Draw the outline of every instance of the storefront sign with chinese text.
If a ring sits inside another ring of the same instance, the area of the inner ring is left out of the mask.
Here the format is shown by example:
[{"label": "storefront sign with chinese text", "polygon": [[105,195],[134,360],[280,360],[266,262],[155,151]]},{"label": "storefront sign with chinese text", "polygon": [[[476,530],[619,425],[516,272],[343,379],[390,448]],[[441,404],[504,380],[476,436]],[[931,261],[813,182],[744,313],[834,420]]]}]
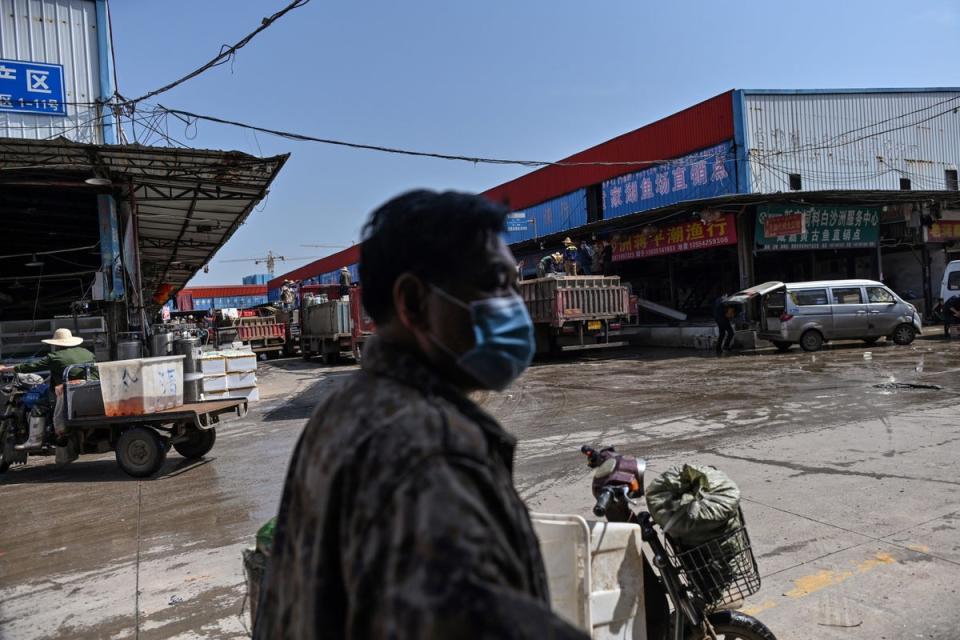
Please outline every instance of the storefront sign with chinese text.
[{"label": "storefront sign with chinese text", "polygon": [[698,219],[656,229],[653,233],[637,233],[615,237],[613,243],[613,261],[620,261],[664,255],[722,246],[735,245],[737,241],[735,218],[734,214],[725,214],[706,224]]},{"label": "storefront sign with chinese text", "polygon": [[62,65],[0,59],[0,111],[53,115],[66,115],[63,69]]},{"label": "storefront sign with chinese text", "polygon": [[931,225],[927,232],[927,242],[936,243],[950,242],[960,240],[960,222],[948,220],[939,220]]},{"label": "storefront sign with chinese text", "polygon": [[663,164],[602,182],[603,211],[605,219],[626,215],[688,200],[701,199],[736,193],[735,156],[732,143],[727,142]]},{"label": "storefront sign with chinese text", "polygon": [[765,219],[763,225],[764,238],[768,239],[803,234],[804,228],[804,217],[802,213],[797,213],[793,214],[786,214],[778,216],[770,216]]},{"label": "storefront sign with chinese text", "polygon": [[[863,248],[874,247],[878,244],[880,210],[874,207],[848,207],[771,205],[758,208],[755,230],[755,241],[757,250],[802,250]],[[769,236],[767,230],[782,227],[784,231],[783,235]],[[799,215],[802,221],[801,232],[791,233],[785,232],[796,229],[796,220]],[[789,218],[791,222],[780,222],[780,218]]]}]

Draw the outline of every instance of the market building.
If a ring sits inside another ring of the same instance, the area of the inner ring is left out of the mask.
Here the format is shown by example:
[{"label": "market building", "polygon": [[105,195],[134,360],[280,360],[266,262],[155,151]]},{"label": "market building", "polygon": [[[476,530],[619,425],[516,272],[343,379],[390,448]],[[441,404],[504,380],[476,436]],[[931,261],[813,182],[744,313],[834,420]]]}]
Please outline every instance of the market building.
[{"label": "market building", "polygon": [[882,279],[905,297],[930,310],[945,262],[960,248],[960,195],[956,179],[960,155],[960,88],[920,89],[790,90],[732,90],[484,192],[487,197],[511,208],[507,238],[529,277],[541,255],[557,250],[567,235],[576,241],[602,239],[612,243],[615,271],[643,298],[676,308],[694,318],[708,316],[714,298],[761,281],[865,277]]},{"label": "market building", "polygon": [[110,106],[115,94],[108,10],[106,0],[0,0],[0,211],[4,212],[0,251],[0,358],[6,361],[32,357],[46,349],[39,341],[61,326],[81,335],[100,360],[115,358],[120,334],[131,331],[145,338],[156,311],[197,273],[232,236],[263,197],[288,156],[257,158],[243,153],[123,144],[122,132]]}]

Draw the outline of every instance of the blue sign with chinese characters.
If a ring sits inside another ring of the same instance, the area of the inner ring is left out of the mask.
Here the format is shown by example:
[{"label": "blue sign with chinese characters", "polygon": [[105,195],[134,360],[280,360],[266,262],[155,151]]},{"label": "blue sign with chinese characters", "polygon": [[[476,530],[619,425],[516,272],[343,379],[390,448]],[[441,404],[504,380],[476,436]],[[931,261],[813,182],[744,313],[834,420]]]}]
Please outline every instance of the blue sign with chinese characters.
[{"label": "blue sign with chinese characters", "polygon": [[651,168],[621,176],[603,182],[602,186],[604,218],[608,219],[674,204],[682,201],[701,199],[736,193],[735,156],[732,142],[726,142]]},{"label": "blue sign with chinese characters", "polygon": [[509,244],[533,239],[569,230],[587,224],[587,202],[585,189],[579,189],[570,193],[520,211],[512,212],[507,219],[505,241]]},{"label": "blue sign with chinese characters", "polygon": [[65,116],[66,112],[63,65],[0,59],[0,111]]}]

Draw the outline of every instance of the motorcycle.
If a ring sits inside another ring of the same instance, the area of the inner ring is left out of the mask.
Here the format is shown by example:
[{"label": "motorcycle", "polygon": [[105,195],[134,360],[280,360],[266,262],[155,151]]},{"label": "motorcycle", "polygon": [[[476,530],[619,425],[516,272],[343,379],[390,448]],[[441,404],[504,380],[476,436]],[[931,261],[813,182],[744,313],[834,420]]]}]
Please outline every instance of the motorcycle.
[{"label": "motorcycle", "polygon": [[593,514],[610,522],[632,523],[639,526],[642,540],[652,553],[648,556],[644,555],[644,594],[647,637],[652,640],[776,640],[775,636],[763,623],[749,615],[727,608],[759,590],[760,579],[741,510],[741,526],[701,545],[691,548],[685,547],[660,530],[649,512],[634,509],[644,492],[645,461],[632,456],[618,454],[613,447],[594,448],[586,445],[581,448],[589,467],[595,469],[592,492],[596,499]]},{"label": "motorcycle", "polygon": [[17,447],[28,441],[31,421],[41,421],[43,434],[43,444],[29,452],[34,454],[51,453],[53,446],[53,436],[49,418],[40,408],[49,391],[49,382],[39,375],[30,373],[0,373],[0,433],[0,473],[4,472],[13,464],[26,464],[29,450]]}]

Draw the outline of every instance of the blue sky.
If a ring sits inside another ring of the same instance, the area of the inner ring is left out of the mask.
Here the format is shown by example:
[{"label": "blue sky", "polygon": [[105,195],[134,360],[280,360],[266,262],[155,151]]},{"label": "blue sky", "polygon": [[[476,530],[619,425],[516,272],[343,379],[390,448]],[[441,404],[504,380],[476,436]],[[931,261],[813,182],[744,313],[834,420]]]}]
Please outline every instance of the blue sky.
[{"label": "blue sky", "polygon": [[[960,6],[955,0],[919,0],[909,3],[880,0],[685,2],[526,0],[363,2],[315,0],[287,15],[240,51],[236,59],[154,99],[163,105],[323,137],[449,153],[529,159],[558,159],[732,88],[812,88],[958,85]],[[222,260],[262,256],[269,250],[291,257],[319,257],[335,250],[302,247],[306,244],[350,245],[369,211],[399,192],[418,187],[480,191],[527,172],[523,169],[404,157],[294,142],[209,123],[188,129],[171,117],[169,134],[195,147],[233,149],[260,155],[293,153],[266,200],[192,284],[229,284],[264,267]],[[254,28],[260,19],[287,4],[287,0],[167,0],[163,3],[115,0],[111,4],[120,91],[130,98],[185,74]],[[277,265],[278,274],[307,262],[302,260]]]}]

